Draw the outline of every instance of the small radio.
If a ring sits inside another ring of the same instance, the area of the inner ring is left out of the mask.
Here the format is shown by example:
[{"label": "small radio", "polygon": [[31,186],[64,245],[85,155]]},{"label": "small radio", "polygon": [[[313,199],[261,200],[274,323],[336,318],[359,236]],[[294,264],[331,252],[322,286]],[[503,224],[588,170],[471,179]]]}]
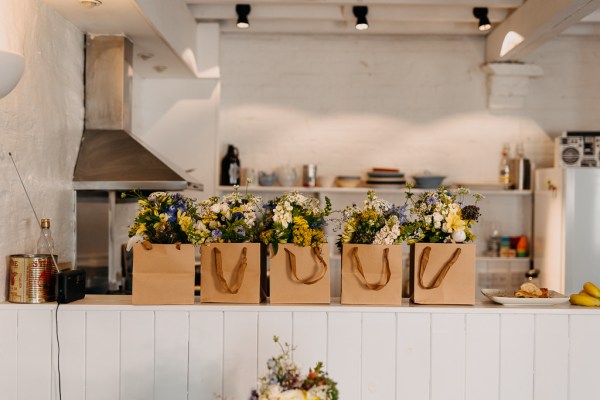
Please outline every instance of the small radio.
[{"label": "small radio", "polygon": [[581,167],[584,154],[584,144],[583,137],[579,136],[562,136],[555,139],[555,167]]}]

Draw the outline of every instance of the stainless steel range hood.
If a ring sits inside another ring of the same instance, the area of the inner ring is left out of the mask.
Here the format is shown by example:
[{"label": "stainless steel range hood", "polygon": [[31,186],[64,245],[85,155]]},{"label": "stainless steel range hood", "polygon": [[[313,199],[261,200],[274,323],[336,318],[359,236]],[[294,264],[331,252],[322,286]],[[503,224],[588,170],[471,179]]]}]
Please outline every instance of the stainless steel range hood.
[{"label": "stainless steel range hood", "polygon": [[124,36],[96,36],[88,35],[86,41],[85,96],[85,127],[74,172],[73,183],[75,190],[128,190],[132,189],[151,190],[181,190],[188,187],[187,181],[149,151],[130,134],[132,124],[131,111],[133,44]]}]

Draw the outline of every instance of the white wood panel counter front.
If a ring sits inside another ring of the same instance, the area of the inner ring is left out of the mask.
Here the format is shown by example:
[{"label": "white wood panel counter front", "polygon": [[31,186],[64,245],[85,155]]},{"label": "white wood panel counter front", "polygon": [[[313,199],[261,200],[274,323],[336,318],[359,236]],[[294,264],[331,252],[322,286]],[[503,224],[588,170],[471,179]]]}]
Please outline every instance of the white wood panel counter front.
[{"label": "white wood panel counter front", "polygon": [[[130,399],[247,399],[259,376],[265,372],[267,358],[280,353],[271,336],[276,335],[295,346],[294,358],[306,370],[320,359],[324,362],[331,377],[338,381],[341,400],[502,399],[573,400],[600,394],[600,375],[597,371],[600,356],[600,310],[567,305],[529,308],[500,306],[485,302],[474,306],[417,306],[406,303],[400,307],[343,306],[339,305],[306,306],[198,304],[191,306],[131,306],[129,296],[88,296],[84,300],[60,306],[58,313],[58,330],[60,341],[60,377],[63,400]],[[58,347],[55,337],[55,304],[31,305],[0,303],[0,400],[58,399]]]}]

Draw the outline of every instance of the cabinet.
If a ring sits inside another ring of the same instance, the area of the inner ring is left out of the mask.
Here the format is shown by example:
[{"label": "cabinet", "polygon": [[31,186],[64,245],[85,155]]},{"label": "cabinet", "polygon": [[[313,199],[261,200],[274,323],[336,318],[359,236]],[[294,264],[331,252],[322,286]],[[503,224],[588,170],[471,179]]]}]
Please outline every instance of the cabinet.
[{"label": "cabinet", "polygon": [[[502,236],[515,236],[526,235],[529,241],[531,251],[533,195],[531,190],[471,190],[486,197],[479,204],[482,215],[473,230],[476,236],[478,283],[478,287],[490,287],[511,290],[519,285],[525,278],[525,273],[530,267],[530,257],[509,258],[485,257],[486,242],[495,227]],[[295,191],[316,196],[323,202],[325,197],[330,197],[334,211],[339,211],[352,204],[362,205],[369,188],[363,187],[352,188],[330,187],[318,187],[314,188],[271,186],[251,186],[247,189],[267,201],[285,192]],[[331,284],[333,298],[340,295],[341,258],[336,246],[338,233],[336,220],[341,217],[339,212],[333,214],[326,232],[331,250],[330,258],[332,275]],[[406,190],[394,188],[373,188],[378,196],[398,205],[404,204]],[[404,246],[403,253],[405,255],[404,276],[408,278],[408,246]],[[217,189],[220,194],[231,192],[233,187],[220,185]],[[423,193],[426,189],[411,189],[416,193]],[[244,186],[241,191],[247,190]]]}]

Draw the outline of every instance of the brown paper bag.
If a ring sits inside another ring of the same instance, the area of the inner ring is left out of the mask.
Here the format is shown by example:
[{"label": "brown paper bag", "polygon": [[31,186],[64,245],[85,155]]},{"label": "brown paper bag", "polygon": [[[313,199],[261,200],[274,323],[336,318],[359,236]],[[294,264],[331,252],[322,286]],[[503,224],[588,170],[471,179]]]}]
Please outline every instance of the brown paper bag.
[{"label": "brown paper bag", "polygon": [[402,245],[394,245],[349,244],[343,244],[342,251],[341,304],[396,305],[401,305],[402,301]]},{"label": "brown paper bag", "polygon": [[216,243],[201,246],[201,281],[200,302],[245,303],[259,303],[266,298],[266,246],[256,243]]},{"label": "brown paper bag", "polygon": [[414,303],[423,304],[462,304],[473,305],[475,300],[476,247],[474,243],[463,244],[441,243],[417,243],[410,246],[410,285],[411,299]]},{"label": "brown paper bag", "polygon": [[275,254],[273,247],[269,247],[270,253],[270,304],[296,304],[319,303],[330,304],[330,298],[329,245],[324,243],[320,248],[304,247],[293,244],[279,244],[277,254]]},{"label": "brown paper bag", "polygon": [[134,244],[132,294],[132,304],[141,305],[186,304],[194,304],[194,288],[195,266],[194,245],[188,244],[177,245],[173,244],[152,244],[150,249],[146,249],[141,243]]}]

